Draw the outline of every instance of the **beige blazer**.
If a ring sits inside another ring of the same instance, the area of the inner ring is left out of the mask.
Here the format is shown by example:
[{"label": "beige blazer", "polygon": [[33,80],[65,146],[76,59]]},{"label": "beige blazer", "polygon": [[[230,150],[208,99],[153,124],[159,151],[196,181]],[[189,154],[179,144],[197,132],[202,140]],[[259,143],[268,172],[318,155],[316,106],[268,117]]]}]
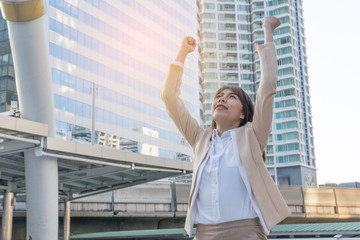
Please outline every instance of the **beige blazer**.
[{"label": "beige blazer", "polygon": [[[268,230],[287,217],[291,212],[270,175],[264,163],[262,155],[267,144],[272,121],[273,109],[273,101],[276,94],[277,70],[277,61],[274,43],[268,43],[257,47],[260,58],[261,70],[261,80],[257,94],[253,122],[249,122],[244,126],[235,129],[239,155],[248,177],[254,198],[256,200]],[[193,118],[185,107],[183,101],[179,98],[183,69],[176,65],[171,65],[168,71],[162,94],[162,98],[166,106],[167,111],[182,135],[184,136],[194,151],[194,160],[192,182],[189,200],[189,205],[185,225],[185,229],[190,235],[190,205],[193,197],[193,192],[195,188],[198,170],[201,163],[205,158],[212,143],[212,128],[201,128],[194,118]]]}]

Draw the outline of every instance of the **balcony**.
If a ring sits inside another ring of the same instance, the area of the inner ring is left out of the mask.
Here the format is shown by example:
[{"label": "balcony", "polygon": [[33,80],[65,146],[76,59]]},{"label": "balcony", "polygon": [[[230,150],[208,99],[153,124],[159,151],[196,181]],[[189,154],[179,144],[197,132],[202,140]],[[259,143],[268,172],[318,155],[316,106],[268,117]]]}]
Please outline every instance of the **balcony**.
[{"label": "balcony", "polygon": [[223,81],[238,81],[238,74],[236,73],[221,73],[220,76],[220,80]]},{"label": "balcony", "polygon": [[252,9],[252,13],[263,13],[264,11],[264,6],[262,5],[253,5],[251,9]]},{"label": "balcony", "polygon": [[237,47],[236,43],[219,43],[219,50],[226,50],[233,51],[237,51]]},{"label": "balcony", "polygon": [[237,61],[237,54],[235,53],[219,53],[219,56],[220,60],[227,61]]},{"label": "balcony", "polygon": [[221,22],[218,26],[219,31],[220,30],[227,31],[236,31],[236,24],[221,24]]},{"label": "balcony", "polygon": [[252,22],[253,23],[261,23],[261,21],[264,17],[264,14],[260,13],[262,14],[257,14],[253,15]]},{"label": "balcony", "polygon": [[235,22],[236,21],[235,14],[218,14],[218,20],[223,21],[231,22]]},{"label": "balcony", "polygon": [[238,40],[236,38],[236,34],[234,33],[219,33],[219,40],[232,41],[234,41]]},{"label": "balcony", "polygon": [[254,42],[262,43],[264,40],[264,34],[255,34],[254,38]]},{"label": "balcony", "polygon": [[238,69],[238,64],[236,63],[220,63],[220,70],[235,71],[239,70]]},{"label": "balcony", "polygon": [[218,11],[224,11],[231,12],[235,12],[235,5],[229,4],[219,4],[218,7]]},{"label": "balcony", "polygon": [[252,28],[252,32],[254,33],[263,32],[262,23],[258,24],[253,24]]}]

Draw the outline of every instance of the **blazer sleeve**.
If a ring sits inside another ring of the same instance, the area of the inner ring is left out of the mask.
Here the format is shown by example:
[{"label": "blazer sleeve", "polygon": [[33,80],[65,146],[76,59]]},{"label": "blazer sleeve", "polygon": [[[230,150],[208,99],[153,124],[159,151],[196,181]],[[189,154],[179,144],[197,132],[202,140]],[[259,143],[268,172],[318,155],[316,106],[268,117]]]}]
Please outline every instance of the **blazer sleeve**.
[{"label": "blazer sleeve", "polygon": [[268,137],[270,133],[273,113],[273,108],[274,96],[276,95],[277,77],[278,79],[277,61],[275,47],[274,42],[261,45],[259,45],[257,49],[259,54],[260,59],[261,77],[260,84],[257,92],[256,99],[253,121],[252,126],[262,151],[264,150],[266,146],[268,141]]},{"label": "blazer sleeve", "polygon": [[171,64],[168,71],[164,85],[162,93],[162,99],[165,104],[167,112],[172,119],[175,124],[180,132],[192,147],[195,148],[196,139],[199,134],[203,129],[199,125],[197,121],[191,115],[184,105],[183,101],[180,98],[180,87],[182,80],[183,68],[177,65]]}]

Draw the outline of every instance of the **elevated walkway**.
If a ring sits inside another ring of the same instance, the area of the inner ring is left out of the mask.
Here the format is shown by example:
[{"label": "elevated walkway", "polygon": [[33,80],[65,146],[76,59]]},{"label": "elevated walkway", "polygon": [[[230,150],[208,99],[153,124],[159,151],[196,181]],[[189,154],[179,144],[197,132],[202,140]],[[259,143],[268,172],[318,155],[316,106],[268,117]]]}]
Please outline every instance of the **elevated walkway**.
[{"label": "elevated walkway", "polygon": [[109,191],[123,188],[174,176],[192,172],[192,163],[183,161],[144,155],[106,147],[94,146],[88,144],[66,141],[51,137],[47,137],[48,133],[48,125],[22,119],[4,116],[0,116],[0,191],[13,192],[20,202],[22,194],[25,194],[25,179],[24,152],[31,149],[36,149],[36,156],[47,156],[56,157],[58,161],[59,195],[62,199],[69,201]]}]

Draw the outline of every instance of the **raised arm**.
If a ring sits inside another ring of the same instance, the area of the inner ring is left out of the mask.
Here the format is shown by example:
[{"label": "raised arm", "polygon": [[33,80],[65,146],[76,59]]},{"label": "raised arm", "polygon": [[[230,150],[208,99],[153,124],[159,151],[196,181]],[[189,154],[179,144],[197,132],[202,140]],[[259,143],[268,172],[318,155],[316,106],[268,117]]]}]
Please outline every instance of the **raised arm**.
[{"label": "raised arm", "polygon": [[276,84],[278,76],[276,52],[275,47],[273,40],[273,30],[280,25],[280,21],[276,17],[266,16],[263,21],[263,25],[265,40],[265,44],[258,46],[258,52],[260,59],[261,75],[261,79],[259,87],[257,92],[253,122],[253,128],[256,136],[260,145],[261,150],[263,151],[267,144],[272,122],[274,96],[276,95]]},{"label": "raised arm", "polygon": [[198,134],[202,129],[194,118],[190,114],[184,105],[183,101],[180,98],[180,87],[182,80],[183,69],[186,56],[194,50],[196,46],[196,41],[191,37],[185,37],[182,42],[181,46],[173,64],[170,65],[164,85],[162,93],[162,99],[165,104],[168,113],[181,133],[192,147],[194,147],[195,141]]}]

